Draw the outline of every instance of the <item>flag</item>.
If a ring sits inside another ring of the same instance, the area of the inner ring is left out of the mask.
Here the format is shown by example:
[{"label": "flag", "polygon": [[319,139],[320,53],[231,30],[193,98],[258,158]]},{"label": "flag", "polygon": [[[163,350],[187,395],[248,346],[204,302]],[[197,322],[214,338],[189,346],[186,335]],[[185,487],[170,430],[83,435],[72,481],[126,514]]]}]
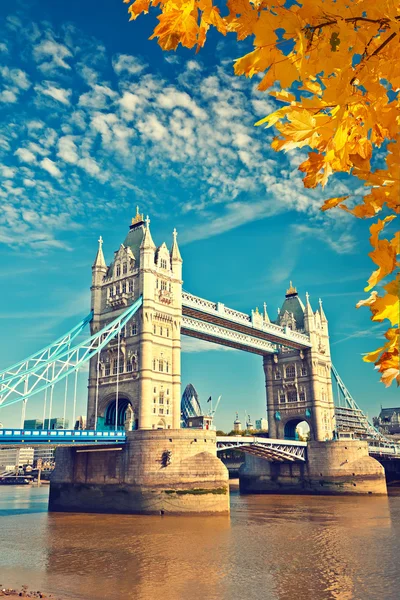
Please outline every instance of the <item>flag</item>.
[{"label": "flag", "polygon": [[210,400],[212,399],[211,396],[210,396],[207,401],[207,403],[212,401]]}]

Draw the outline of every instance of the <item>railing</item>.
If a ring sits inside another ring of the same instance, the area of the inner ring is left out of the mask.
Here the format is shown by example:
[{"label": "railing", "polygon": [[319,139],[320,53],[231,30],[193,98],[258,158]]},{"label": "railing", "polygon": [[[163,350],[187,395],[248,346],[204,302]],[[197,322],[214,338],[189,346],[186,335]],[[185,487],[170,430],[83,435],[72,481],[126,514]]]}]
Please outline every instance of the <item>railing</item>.
[{"label": "railing", "polygon": [[248,334],[243,333],[204,321],[201,321],[191,317],[183,316],[182,321],[182,331],[186,330],[195,332],[203,338],[208,338],[210,342],[214,340],[218,343],[223,343],[225,341],[228,346],[243,348],[244,347],[249,348],[249,351],[253,351],[260,354],[276,352],[276,346],[267,340]]},{"label": "railing", "polygon": [[55,430],[33,430],[8,428],[6,429],[0,429],[0,445],[15,444],[34,445],[39,444],[62,445],[101,443],[123,443],[126,439],[125,431],[108,431],[86,430],[65,430],[61,429]]},{"label": "railing", "polygon": [[251,316],[233,309],[227,307],[222,303],[215,303],[193,295],[186,292],[182,292],[182,305],[189,308],[193,308],[210,315],[223,318],[234,323],[244,324],[248,327],[282,338],[282,342],[287,341],[293,341],[298,342],[307,347],[311,346],[309,338],[306,334],[291,330],[287,327],[282,327],[273,323],[265,322],[261,315],[255,313]]}]

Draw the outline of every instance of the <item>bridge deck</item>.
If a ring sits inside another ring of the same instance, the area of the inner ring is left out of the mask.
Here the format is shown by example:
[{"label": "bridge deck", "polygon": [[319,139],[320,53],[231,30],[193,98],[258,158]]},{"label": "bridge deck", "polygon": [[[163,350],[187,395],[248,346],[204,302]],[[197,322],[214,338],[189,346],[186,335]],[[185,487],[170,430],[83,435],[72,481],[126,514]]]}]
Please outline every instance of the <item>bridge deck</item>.
[{"label": "bridge deck", "polygon": [[46,445],[56,446],[61,445],[65,446],[72,445],[87,445],[124,443],[126,439],[125,431],[101,431],[79,430],[32,430],[8,428],[10,429],[0,429],[0,446],[29,445],[27,446]]}]

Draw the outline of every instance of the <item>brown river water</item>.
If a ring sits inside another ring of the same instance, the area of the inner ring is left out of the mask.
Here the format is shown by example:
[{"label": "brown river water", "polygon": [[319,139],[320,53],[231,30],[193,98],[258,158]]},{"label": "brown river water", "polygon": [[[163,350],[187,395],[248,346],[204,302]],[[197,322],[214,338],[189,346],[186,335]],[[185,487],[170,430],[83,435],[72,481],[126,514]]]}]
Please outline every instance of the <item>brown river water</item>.
[{"label": "brown river water", "polygon": [[184,600],[332,600],[399,600],[400,594],[400,489],[392,489],[388,498],[370,497],[240,496],[236,487],[232,487],[230,517],[120,516],[116,515],[54,514],[47,513],[48,488],[0,487],[0,584],[15,587],[28,584],[30,589],[42,590],[64,600]]}]

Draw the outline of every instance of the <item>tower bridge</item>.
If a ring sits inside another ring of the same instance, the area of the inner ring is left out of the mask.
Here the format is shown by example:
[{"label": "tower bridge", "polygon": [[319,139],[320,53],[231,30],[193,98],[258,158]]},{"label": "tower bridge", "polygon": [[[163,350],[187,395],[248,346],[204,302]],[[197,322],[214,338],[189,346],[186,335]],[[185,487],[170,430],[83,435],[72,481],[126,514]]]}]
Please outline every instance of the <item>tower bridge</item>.
[{"label": "tower bridge", "polygon": [[[171,248],[164,243],[156,247],[150,229],[150,220],[137,212],[122,243],[108,266],[104,258],[102,237],[92,268],[91,314],[67,334],[18,364],[0,371],[0,406],[22,404],[21,428],[0,443],[25,443],[36,436],[22,429],[28,399],[43,398],[43,420],[51,418],[56,390],[63,386],[64,412],[71,406],[75,423],[78,373],[84,364],[89,364],[86,445],[103,443],[107,432],[121,433],[117,440],[122,452],[85,453],[85,460],[77,451],[78,435],[70,445],[65,435],[53,436],[61,447],[57,452],[57,467],[50,494],[50,507],[55,510],[114,510],[124,512],[154,512],[173,499],[176,511],[225,512],[228,508],[226,472],[216,453],[230,443],[247,454],[241,480],[242,491],[267,491],[276,490],[354,493],[385,493],[384,473],[379,464],[368,456],[368,441],[338,439],[342,430],[352,434],[351,422],[363,431],[359,435],[380,444],[384,441],[363,416],[332,365],[330,352],[328,322],[320,300],[318,310],[313,310],[307,293],[304,304],[291,283],[276,320],[271,320],[266,305],[247,314],[182,291],[182,259],[174,229]],[[213,432],[180,430],[181,376],[181,334],[262,356],[270,439],[252,440],[216,439]],[[292,441],[296,427],[303,420],[310,426],[310,444]],[[335,407],[331,372],[337,381],[344,406]],[[83,342],[78,340],[88,322],[91,334]],[[121,488],[127,493],[122,500]]]}]

